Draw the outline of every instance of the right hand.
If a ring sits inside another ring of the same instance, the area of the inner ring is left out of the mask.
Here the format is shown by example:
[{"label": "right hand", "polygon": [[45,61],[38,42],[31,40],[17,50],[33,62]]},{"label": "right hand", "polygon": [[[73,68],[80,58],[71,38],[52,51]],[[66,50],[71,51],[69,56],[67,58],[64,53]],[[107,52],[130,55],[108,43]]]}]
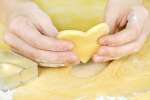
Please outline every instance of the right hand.
[{"label": "right hand", "polygon": [[110,32],[111,34],[105,36],[100,39],[99,42],[101,46],[97,53],[97,54],[94,55],[93,60],[95,62],[106,62],[119,59],[126,56],[139,52],[142,48],[145,42],[149,36],[150,30],[149,31],[150,22],[149,13],[148,11],[141,2],[141,0],[109,0],[108,4],[106,11],[105,21],[106,21],[110,28]]},{"label": "right hand", "polygon": [[72,47],[73,49],[73,44],[65,41],[55,39],[58,33],[57,29],[54,27],[49,17],[40,9],[39,9],[37,5],[31,2],[28,3],[20,4],[17,9],[15,9],[13,13],[10,14],[8,24],[8,29],[6,33],[5,38],[6,43],[10,45],[12,48],[12,50],[35,61],[39,63],[58,64],[77,64],[80,62],[79,60],[74,53],[71,52]]}]

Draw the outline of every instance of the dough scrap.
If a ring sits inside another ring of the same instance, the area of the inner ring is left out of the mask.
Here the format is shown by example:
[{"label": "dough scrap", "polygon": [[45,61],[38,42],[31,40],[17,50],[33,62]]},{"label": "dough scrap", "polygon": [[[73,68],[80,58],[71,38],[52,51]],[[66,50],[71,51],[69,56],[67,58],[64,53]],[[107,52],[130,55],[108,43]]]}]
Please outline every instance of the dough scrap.
[{"label": "dough scrap", "polygon": [[109,28],[107,24],[103,23],[98,25],[97,25],[92,28],[88,31],[86,32],[71,30],[67,30],[60,32],[60,34],[58,36],[59,39],[67,40],[73,42],[75,46],[73,49],[73,50],[79,57],[81,61],[81,62],[85,63],[89,61],[89,60],[92,56],[97,50],[99,48],[98,39],[104,35],[108,34],[109,32]]},{"label": "dough scrap", "polygon": [[74,77],[85,78],[92,77],[101,72],[105,69],[108,64],[106,63],[94,63],[90,62],[86,64],[84,64],[76,65],[72,67],[71,71],[72,75],[76,76]]}]

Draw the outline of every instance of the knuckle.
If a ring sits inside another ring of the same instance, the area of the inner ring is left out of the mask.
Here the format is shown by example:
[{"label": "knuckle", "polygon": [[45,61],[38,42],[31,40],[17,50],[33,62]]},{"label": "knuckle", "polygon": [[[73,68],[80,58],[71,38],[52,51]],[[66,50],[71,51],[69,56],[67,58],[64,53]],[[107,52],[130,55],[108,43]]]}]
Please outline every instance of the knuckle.
[{"label": "knuckle", "polygon": [[33,39],[29,39],[31,40],[29,41],[33,47],[35,47],[39,49],[47,49],[48,47],[46,43],[45,45],[45,42],[37,40],[36,38],[31,38]]}]

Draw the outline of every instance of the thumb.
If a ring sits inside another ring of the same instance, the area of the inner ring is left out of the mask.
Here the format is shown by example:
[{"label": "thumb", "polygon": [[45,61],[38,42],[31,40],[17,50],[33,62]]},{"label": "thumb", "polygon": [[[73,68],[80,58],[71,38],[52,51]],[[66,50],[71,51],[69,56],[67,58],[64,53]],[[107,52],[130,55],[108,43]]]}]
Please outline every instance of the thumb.
[{"label": "thumb", "polygon": [[58,31],[52,22],[48,15],[44,14],[42,14],[38,16],[34,16],[36,17],[36,26],[41,33],[47,36],[52,37],[56,37],[58,33]]}]

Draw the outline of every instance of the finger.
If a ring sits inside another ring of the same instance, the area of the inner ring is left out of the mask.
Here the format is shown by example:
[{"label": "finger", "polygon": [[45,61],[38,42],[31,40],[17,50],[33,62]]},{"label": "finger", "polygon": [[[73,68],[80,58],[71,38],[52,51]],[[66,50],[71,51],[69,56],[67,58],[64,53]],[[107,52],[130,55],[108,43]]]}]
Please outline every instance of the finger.
[{"label": "finger", "polygon": [[38,50],[30,46],[16,36],[11,33],[7,33],[5,36],[5,40],[7,44],[8,44],[12,47],[14,51],[22,55],[31,59],[40,63],[58,64],[78,64],[80,62],[76,56],[71,52],[56,52],[46,51]]},{"label": "finger", "polygon": [[112,46],[116,46],[124,44],[131,42],[135,40],[139,37],[146,19],[147,19],[148,15],[148,11],[143,7],[139,6],[141,7],[137,7],[133,9],[133,10],[128,17],[128,21],[126,29],[122,31],[112,35],[109,35],[100,39],[100,43],[103,45]]},{"label": "finger", "polygon": [[99,49],[98,54],[100,56],[104,56],[108,58],[112,58],[107,60],[109,60],[118,59],[122,57],[126,56],[130,54],[138,52],[142,47],[144,43],[145,42],[147,37],[148,37],[150,31],[149,27],[150,23],[150,19],[149,21],[148,19],[144,26],[141,36],[135,41],[131,43],[121,46],[116,47],[112,47],[104,46]]},{"label": "finger", "polygon": [[36,49],[30,46],[23,41],[21,40],[16,36],[11,33],[7,32],[9,33],[6,33],[4,39],[7,44],[11,46],[12,49],[13,47],[13,50],[19,51],[17,52],[33,60],[38,57],[37,56],[38,53]]},{"label": "finger", "polygon": [[57,36],[58,32],[56,28],[56,26],[55,28],[51,20],[47,14],[46,16],[46,12],[45,14],[42,10],[38,9],[34,9],[36,10],[31,10],[30,15],[29,16],[32,21],[34,21],[35,25],[39,31],[47,36],[48,36],[52,37],[50,36],[54,37]]},{"label": "finger", "polygon": [[100,49],[99,54],[95,56],[98,56],[93,59],[97,61],[95,62],[104,62],[113,60],[118,59],[124,56],[126,56],[132,53],[139,51],[141,49],[145,42],[147,37],[149,36],[150,30],[149,25],[150,27],[150,20],[149,16],[148,19],[147,19],[145,24],[141,35],[139,39],[134,42],[129,44],[130,45],[126,45],[123,47],[124,46],[117,48],[113,48],[112,50],[108,49],[111,50],[109,52],[110,53],[111,53],[113,54],[108,54],[108,52],[107,52],[105,52],[105,49]]},{"label": "finger", "polygon": [[40,56],[35,60],[43,64],[55,64],[53,65],[58,64],[62,64],[66,65],[71,64],[79,64],[80,62],[79,58],[73,53],[71,52],[58,52],[44,51],[40,51],[39,54]]},{"label": "finger", "polygon": [[123,16],[123,17],[119,23],[119,27],[120,29],[124,29],[125,25],[126,27],[127,21],[127,15],[129,14],[125,14],[125,16]]},{"label": "finger", "polygon": [[108,61],[111,61],[113,59],[111,58],[103,56],[95,55],[94,54],[93,58],[92,58],[95,63],[100,63]]},{"label": "finger", "polygon": [[23,17],[22,17],[18,19],[17,19],[12,22],[10,26],[10,30],[27,43],[32,46],[39,49],[44,50],[59,51],[66,51],[72,49],[73,45],[71,43],[60,40],[57,40],[53,38],[47,37],[43,35],[38,31],[37,30],[31,22],[27,19]]},{"label": "finger", "polygon": [[127,55],[138,52],[141,48],[141,46],[140,41],[137,41],[135,42],[121,46],[115,47],[111,47],[105,46],[101,47],[99,51],[98,52],[99,56],[104,56],[114,59],[118,59]]}]

